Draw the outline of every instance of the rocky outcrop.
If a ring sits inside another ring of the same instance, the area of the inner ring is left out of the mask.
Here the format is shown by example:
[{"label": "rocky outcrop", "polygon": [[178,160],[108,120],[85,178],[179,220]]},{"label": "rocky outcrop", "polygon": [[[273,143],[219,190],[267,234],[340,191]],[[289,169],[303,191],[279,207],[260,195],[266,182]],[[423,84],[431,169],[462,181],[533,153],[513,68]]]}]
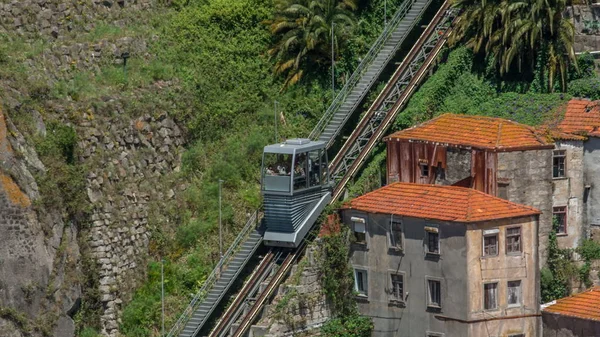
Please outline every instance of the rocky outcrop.
[{"label": "rocky outcrop", "polygon": [[[18,131],[0,110],[0,314],[0,336],[21,336],[24,329],[37,336],[40,331],[54,331],[58,328],[71,334],[57,334],[71,337],[74,331],[74,323],[71,317],[75,312],[74,308],[80,300],[81,290],[78,280],[79,249],[77,243],[77,228],[63,222],[60,212],[37,212],[33,205],[39,197],[38,188],[32,173],[44,174],[45,169],[33,150],[26,143]],[[21,317],[20,321],[14,318]]]}]

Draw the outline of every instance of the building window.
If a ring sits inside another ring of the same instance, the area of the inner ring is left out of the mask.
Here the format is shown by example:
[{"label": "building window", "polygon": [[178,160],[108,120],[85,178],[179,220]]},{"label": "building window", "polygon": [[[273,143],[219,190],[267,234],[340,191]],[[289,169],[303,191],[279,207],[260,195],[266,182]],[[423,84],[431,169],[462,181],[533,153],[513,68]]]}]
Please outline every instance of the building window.
[{"label": "building window", "polygon": [[508,306],[519,306],[521,303],[521,282],[522,281],[519,280],[515,281],[508,281],[507,286],[508,291],[507,294],[507,302]]},{"label": "building window", "polygon": [[495,230],[484,230],[483,243],[483,256],[494,256],[498,255],[498,231],[497,229]]},{"label": "building window", "polygon": [[366,245],[366,222],[364,218],[355,217],[351,217],[351,221],[353,221],[353,230],[355,239],[355,243],[362,244]]},{"label": "building window", "polygon": [[402,274],[391,274],[391,296],[392,300],[396,301],[400,301],[403,302],[404,300],[404,278]]},{"label": "building window", "polygon": [[403,247],[402,227],[402,223],[398,221],[391,221],[390,224],[390,247],[398,249],[402,249]]},{"label": "building window", "polygon": [[368,292],[368,283],[367,270],[355,269],[355,290],[358,294],[363,296],[367,296]]},{"label": "building window", "polygon": [[433,332],[426,332],[426,337],[444,337],[444,334],[443,333]]},{"label": "building window", "polygon": [[567,223],[566,210],[567,210],[566,206],[563,206],[559,207],[553,207],[553,221],[557,223],[557,229],[556,229],[558,234],[567,234]]},{"label": "building window", "polygon": [[555,150],[553,153],[553,176],[554,178],[558,178],[565,177],[565,165],[566,151],[564,150]]},{"label": "building window", "polygon": [[521,333],[522,334],[513,334],[507,336],[509,337],[525,337],[525,334]]},{"label": "building window", "polygon": [[506,252],[507,254],[512,253],[520,253],[521,251],[521,228],[519,227],[515,227],[511,228],[507,228],[506,231]]},{"label": "building window", "polygon": [[440,254],[439,239],[439,232],[438,228],[434,227],[425,227],[426,235],[427,253],[432,254]]},{"label": "building window", "polygon": [[496,309],[497,307],[497,284],[499,283],[486,283],[488,284],[484,284],[484,308],[485,310],[489,310]]},{"label": "building window", "polygon": [[420,164],[420,169],[421,177],[428,177],[429,175],[429,166],[426,164]]},{"label": "building window", "polygon": [[428,290],[428,306],[431,307],[441,308],[441,282],[437,280],[427,280]]}]

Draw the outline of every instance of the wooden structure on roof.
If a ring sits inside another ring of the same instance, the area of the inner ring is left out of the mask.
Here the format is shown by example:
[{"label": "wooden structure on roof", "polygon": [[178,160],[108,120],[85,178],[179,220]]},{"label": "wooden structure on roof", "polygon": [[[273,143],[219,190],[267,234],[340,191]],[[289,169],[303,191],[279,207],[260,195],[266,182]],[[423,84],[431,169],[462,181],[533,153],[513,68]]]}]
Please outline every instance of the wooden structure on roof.
[{"label": "wooden structure on roof", "polygon": [[453,183],[454,186],[469,187],[493,195],[497,195],[497,185],[498,153],[503,152],[545,149],[552,149],[554,145],[546,141],[531,127],[508,120],[499,118],[450,114],[445,114],[431,120],[411,128],[394,133],[384,139],[387,143],[387,182],[406,182],[426,184],[432,184],[436,182],[436,177],[447,168],[448,152],[450,148],[470,153],[470,174],[465,175],[462,179]]}]

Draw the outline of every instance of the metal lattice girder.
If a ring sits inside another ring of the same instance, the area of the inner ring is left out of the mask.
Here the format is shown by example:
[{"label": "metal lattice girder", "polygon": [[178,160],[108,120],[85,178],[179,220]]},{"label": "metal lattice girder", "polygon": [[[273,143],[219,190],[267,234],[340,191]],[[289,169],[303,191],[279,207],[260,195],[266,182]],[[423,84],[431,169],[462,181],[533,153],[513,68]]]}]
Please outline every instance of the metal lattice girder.
[{"label": "metal lattice girder", "polygon": [[354,175],[378,139],[391,123],[401,108],[405,105],[417,86],[426,74],[427,70],[437,56],[451,31],[451,25],[456,17],[456,11],[449,8],[449,1],[446,0],[412,49],[398,68],[392,78],[387,84],[338,153],[330,165],[330,171],[337,184],[333,194],[334,200],[338,198],[351,176]]},{"label": "metal lattice girder", "polygon": [[382,73],[414,26],[418,23],[419,19],[432,0],[406,0],[400,6],[393,18],[388,23],[379,37],[340,91],[339,91],[331,104],[311,133],[309,138],[314,140],[318,139],[326,142],[328,148],[331,146],[349,118],[355,111]]}]

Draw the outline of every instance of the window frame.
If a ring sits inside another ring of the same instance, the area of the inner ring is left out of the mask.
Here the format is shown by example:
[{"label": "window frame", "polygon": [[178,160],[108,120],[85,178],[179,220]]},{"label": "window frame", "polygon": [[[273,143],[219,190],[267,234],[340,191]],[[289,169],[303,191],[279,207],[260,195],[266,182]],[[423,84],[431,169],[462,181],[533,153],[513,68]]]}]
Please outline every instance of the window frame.
[{"label": "window frame", "polygon": [[[482,257],[495,257],[499,256],[499,247],[500,249],[499,240],[499,230],[497,229],[492,229],[488,230],[482,230]],[[495,254],[486,254],[486,238],[490,238],[491,237],[495,237],[496,239],[496,250]],[[486,231],[490,231],[487,234]]]},{"label": "window frame", "polygon": [[[507,292],[506,290],[507,298],[507,306],[508,308],[521,307],[522,305],[523,293],[522,280],[508,280],[507,283]],[[508,285],[512,282],[514,282],[512,283],[518,282],[518,302],[516,303],[510,303],[509,299],[510,297],[509,289],[512,288]]]},{"label": "window frame", "polygon": [[419,167],[420,177],[422,178],[431,176],[430,175],[430,168],[428,164],[426,163],[419,163]]},{"label": "window frame", "polygon": [[[553,151],[552,160],[553,158],[552,165],[552,175],[553,179],[562,179],[567,177],[566,173],[567,171],[567,153],[566,149],[554,149]],[[555,163],[555,159],[559,159],[560,161],[562,158],[562,175],[560,175],[560,163],[558,164],[558,168],[556,172],[555,171],[556,164]],[[556,173],[557,175],[554,174]]]},{"label": "window frame", "polygon": [[[406,284],[406,273],[401,271],[390,271],[388,272],[389,288],[390,289],[389,296],[389,301],[395,303],[399,303],[404,304],[405,302]],[[402,291],[401,298],[394,296],[394,283],[392,278],[395,276],[400,276],[402,280]]]},{"label": "window frame", "polygon": [[[399,220],[390,220],[389,224],[388,237],[388,247],[395,250],[402,251],[404,250],[404,230],[403,221]],[[396,241],[398,240],[394,234],[394,224],[399,224],[400,228],[400,245],[398,246]]]},{"label": "window frame", "polygon": [[[351,217],[352,227],[352,233],[354,237],[355,241],[352,243],[354,244],[366,247],[368,246],[367,224],[366,218],[362,217],[353,217],[355,216]],[[356,230],[356,228],[357,224],[361,224],[364,229],[363,233]],[[360,234],[364,235],[364,240],[360,241],[359,241],[357,237],[357,233],[362,233]]]},{"label": "window frame", "polygon": [[[483,285],[483,297],[482,295],[483,306],[482,306],[484,311],[494,311],[499,309],[498,292],[498,286],[499,282],[497,281],[494,281],[490,282],[484,282]],[[493,308],[486,308],[486,286],[489,285],[495,285],[495,297],[494,295],[495,303],[495,307]]]},{"label": "window frame", "polygon": [[[507,227],[505,230],[505,251],[506,255],[521,255],[523,247],[522,242],[522,226],[513,226],[511,227]],[[509,251],[509,239],[509,238],[518,237],[518,250],[514,251]],[[513,229],[518,229],[518,234],[509,234],[509,230],[515,230]]]},{"label": "window frame", "polygon": [[[442,295],[442,279],[431,277],[426,277],[425,279],[426,293],[426,304],[427,308],[437,309],[441,309],[442,307],[441,299]],[[437,291],[438,293],[438,303],[436,303],[432,301],[431,292],[430,282],[436,282],[438,285]]]},{"label": "window frame", "polygon": [[[366,268],[362,267],[354,267],[354,290],[357,294],[357,296],[362,297],[368,297],[368,272]],[[359,285],[358,281],[358,277],[357,277],[359,273],[363,273],[364,274],[364,278],[361,277],[362,284],[364,289],[362,290],[364,291],[359,290],[358,285]]]},{"label": "window frame", "polygon": [[[428,225],[424,227],[425,234],[425,238],[426,254],[429,255],[437,256],[441,255],[440,230],[438,226],[434,225]],[[433,251],[430,250],[430,235],[433,234],[437,235],[437,252]]]},{"label": "window frame", "polygon": [[[564,219],[563,222],[562,226],[565,230],[563,232],[559,231],[558,230],[556,234],[559,236],[564,236],[568,235],[568,208],[565,204],[564,206],[553,206],[552,211],[552,221],[554,222],[555,213],[556,214],[563,214]],[[557,209],[563,209],[563,211],[557,211]],[[560,224],[559,226],[559,230],[561,228]]]}]

